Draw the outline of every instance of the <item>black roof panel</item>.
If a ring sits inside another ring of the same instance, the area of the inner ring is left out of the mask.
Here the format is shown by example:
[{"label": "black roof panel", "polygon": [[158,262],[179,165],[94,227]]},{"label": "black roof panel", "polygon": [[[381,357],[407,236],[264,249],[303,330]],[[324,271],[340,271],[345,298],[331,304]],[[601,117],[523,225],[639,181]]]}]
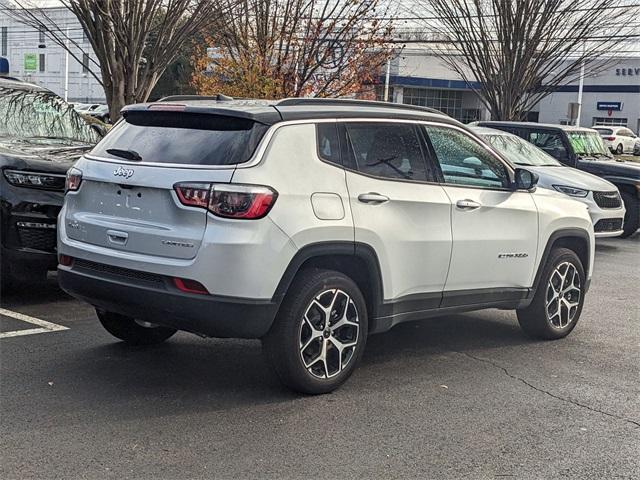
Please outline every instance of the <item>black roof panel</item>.
[{"label": "black roof panel", "polygon": [[283,121],[306,120],[336,118],[385,118],[436,121],[457,125],[462,124],[437,110],[422,107],[381,102],[335,99],[287,99],[279,101],[261,100],[217,100],[218,97],[203,97],[187,96],[167,98],[160,102],[130,105],[122,109],[125,116],[127,111],[182,111],[192,113],[223,115],[245,118],[269,125]]}]

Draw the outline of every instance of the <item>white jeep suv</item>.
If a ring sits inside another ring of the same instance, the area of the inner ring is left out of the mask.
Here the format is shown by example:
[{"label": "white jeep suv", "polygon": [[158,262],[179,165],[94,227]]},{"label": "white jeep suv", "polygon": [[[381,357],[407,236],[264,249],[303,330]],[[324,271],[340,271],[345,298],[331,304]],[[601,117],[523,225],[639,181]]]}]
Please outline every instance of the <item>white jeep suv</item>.
[{"label": "white jeep suv", "polygon": [[478,136],[453,119],[428,109],[372,102],[302,99],[273,102],[183,97],[171,97],[157,103],[126,107],[122,121],[68,173],[65,203],[59,218],[59,283],[69,294],[95,305],[100,322],[112,335],[133,345],[163,342],[179,329],[210,337],[262,338],[266,355],[281,380],[295,391],[320,394],[334,389],[349,377],[361,357],[369,334],[386,331],[398,323],[438,315],[488,308],[515,309],[524,332],[537,338],[556,339],[569,335],[579,319],[593,269],[595,234],[586,206],[559,193],[535,189],[536,174],[514,168]]}]

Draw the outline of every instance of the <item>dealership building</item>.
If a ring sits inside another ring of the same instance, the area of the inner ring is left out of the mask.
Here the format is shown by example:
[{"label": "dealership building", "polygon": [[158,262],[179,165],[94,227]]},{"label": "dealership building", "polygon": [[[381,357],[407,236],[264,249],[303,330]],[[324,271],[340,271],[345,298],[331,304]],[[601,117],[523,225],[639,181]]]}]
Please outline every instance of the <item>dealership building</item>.
[{"label": "dealership building", "polygon": [[[465,123],[477,120],[486,120],[490,118],[488,110],[478,99],[470,86],[435,56],[429,53],[426,47],[404,49],[391,63],[389,97],[393,102],[426,106],[438,109]],[[636,133],[640,132],[640,56],[620,56],[612,59],[608,66],[597,73],[589,74],[588,67],[585,73],[580,121],[580,126],[592,126],[596,124],[625,125]],[[569,124],[569,105],[578,101],[578,81],[556,88],[553,93],[546,97],[528,113],[528,120],[545,123]],[[382,88],[377,94],[382,98]]]},{"label": "dealership building", "polygon": [[47,18],[68,33],[74,55],[67,55],[66,51],[49,37],[45,32],[20,22],[8,14],[5,9],[0,8],[0,57],[7,58],[9,65],[8,75],[43,86],[64,97],[66,85],[68,100],[87,103],[103,103],[105,99],[104,90],[98,81],[90,72],[90,67],[97,59],[81,25],[73,13],[64,7],[44,8]]}]

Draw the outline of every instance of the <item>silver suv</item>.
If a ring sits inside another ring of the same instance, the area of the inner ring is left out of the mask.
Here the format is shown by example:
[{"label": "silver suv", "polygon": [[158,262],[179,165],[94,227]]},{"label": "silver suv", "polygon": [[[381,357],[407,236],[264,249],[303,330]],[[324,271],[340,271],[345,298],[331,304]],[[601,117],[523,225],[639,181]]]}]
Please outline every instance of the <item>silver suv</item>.
[{"label": "silver suv", "polygon": [[558,193],[535,188],[535,174],[514,167],[481,139],[453,119],[429,109],[372,102],[296,99],[274,102],[172,97],[160,102],[126,107],[122,121],[68,173],[65,204],[59,218],[59,282],[67,292],[94,305],[105,329],[131,345],[163,342],[179,329],[210,337],[262,338],[267,357],[283,383],[300,392],[323,393],[334,389],[349,377],[362,356],[368,334],[386,331],[400,322],[456,312],[490,308],[516,309],[523,330],[536,338],[555,339],[568,335],[578,321],[593,269],[594,238],[592,222],[584,205]]}]

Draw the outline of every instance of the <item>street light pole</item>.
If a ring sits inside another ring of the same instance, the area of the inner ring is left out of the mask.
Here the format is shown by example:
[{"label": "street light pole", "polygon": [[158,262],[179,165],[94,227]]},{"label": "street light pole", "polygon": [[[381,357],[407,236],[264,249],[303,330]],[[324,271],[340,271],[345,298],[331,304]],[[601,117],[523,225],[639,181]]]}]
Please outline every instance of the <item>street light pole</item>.
[{"label": "street light pole", "polygon": [[390,72],[390,65],[391,61],[390,57],[387,61],[384,92],[384,101],[388,103],[389,96],[389,92]]},{"label": "street light pole", "polygon": [[69,78],[69,27],[66,28],[65,49],[66,54],[65,57],[65,67],[64,88],[64,99],[66,103],[68,100]]},{"label": "street light pole", "polygon": [[583,54],[581,62],[580,76],[579,80],[578,99],[577,98],[578,107],[576,123],[576,127],[580,127],[580,121],[582,108],[583,92],[584,81],[585,69],[584,54],[586,46],[583,42]]}]

